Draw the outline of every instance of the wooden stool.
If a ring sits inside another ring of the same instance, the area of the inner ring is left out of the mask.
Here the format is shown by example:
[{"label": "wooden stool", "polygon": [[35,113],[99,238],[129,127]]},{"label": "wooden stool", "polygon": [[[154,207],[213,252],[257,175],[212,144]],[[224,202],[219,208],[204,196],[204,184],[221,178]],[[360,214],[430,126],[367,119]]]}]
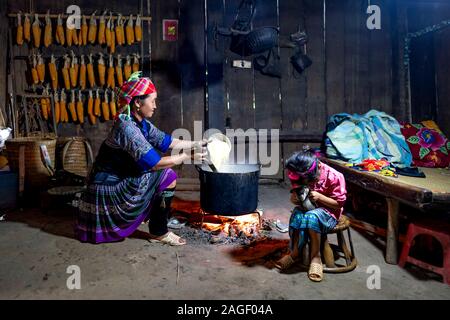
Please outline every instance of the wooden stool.
[{"label": "wooden stool", "polygon": [[[439,274],[443,276],[443,282],[450,285],[450,225],[442,223],[428,221],[426,222],[413,222],[409,224],[405,243],[404,243],[399,263],[400,267],[404,267],[407,262]],[[443,265],[441,268],[409,256],[410,249],[415,238],[417,235],[428,235],[439,241],[442,247],[443,253]]]},{"label": "wooden stool", "polygon": [[[341,215],[338,223],[335,228],[328,233],[329,234],[336,234],[338,245],[330,244],[328,241],[327,234],[322,235],[321,240],[321,255],[324,266],[323,271],[327,273],[339,273],[348,272],[354,270],[357,264],[357,261],[355,257],[353,245],[350,232],[350,221],[345,215]],[[340,253],[342,253],[346,263],[345,265],[336,265],[336,260],[341,258]],[[348,239],[350,247],[350,250],[348,249],[344,233],[345,230],[347,230]]]}]

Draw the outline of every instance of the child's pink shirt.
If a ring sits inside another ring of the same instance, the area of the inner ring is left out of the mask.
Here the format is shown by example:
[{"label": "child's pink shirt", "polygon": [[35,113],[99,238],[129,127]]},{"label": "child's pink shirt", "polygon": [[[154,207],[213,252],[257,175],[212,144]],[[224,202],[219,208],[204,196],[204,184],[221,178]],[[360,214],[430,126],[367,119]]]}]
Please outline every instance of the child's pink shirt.
[{"label": "child's pink shirt", "polygon": [[[340,206],[340,209],[334,210],[322,207],[324,209],[337,220],[338,220],[343,211],[343,207],[346,200],[346,185],[344,176],[339,172],[333,168],[321,162],[320,165],[320,175],[319,179],[311,188],[312,191],[316,191],[338,202]],[[296,185],[294,184],[291,186],[296,187]]]}]

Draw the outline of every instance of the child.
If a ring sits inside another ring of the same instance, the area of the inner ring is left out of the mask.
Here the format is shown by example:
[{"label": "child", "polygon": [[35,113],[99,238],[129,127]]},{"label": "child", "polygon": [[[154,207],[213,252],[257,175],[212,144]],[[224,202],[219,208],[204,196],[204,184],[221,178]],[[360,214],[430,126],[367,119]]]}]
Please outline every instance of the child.
[{"label": "child", "polygon": [[310,239],[310,252],[311,262],[309,267],[308,276],[310,280],[318,282],[322,280],[323,276],[323,268],[320,255],[320,235],[325,234],[337,225],[339,218],[343,211],[343,206],[346,199],[346,191],[345,180],[342,174],[329,166],[321,162],[312,151],[304,151],[293,154],[286,162],[287,172],[292,185],[291,196],[291,201],[297,205],[301,204],[296,192],[303,186],[310,187],[309,198],[315,204],[317,208],[306,212],[302,211],[300,206],[295,207],[292,212],[289,225],[290,243],[290,254],[285,256],[276,262],[275,266],[281,270],[285,270],[292,266],[299,258],[299,254],[304,244]]}]

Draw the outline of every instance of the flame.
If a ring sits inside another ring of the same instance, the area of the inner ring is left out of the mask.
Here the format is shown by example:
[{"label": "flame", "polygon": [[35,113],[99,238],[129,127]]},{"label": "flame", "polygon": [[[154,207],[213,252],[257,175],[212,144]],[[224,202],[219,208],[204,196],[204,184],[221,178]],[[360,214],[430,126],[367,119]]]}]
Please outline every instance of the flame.
[{"label": "flame", "polygon": [[249,214],[235,217],[225,216],[208,216],[208,221],[214,221],[212,222],[203,222],[203,228],[209,231],[214,232],[218,232],[222,233],[226,235],[231,235],[234,231],[236,235],[241,231],[247,236],[251,236],[255,231],[259,229],[260,221],[260,216],[256,213]]}]

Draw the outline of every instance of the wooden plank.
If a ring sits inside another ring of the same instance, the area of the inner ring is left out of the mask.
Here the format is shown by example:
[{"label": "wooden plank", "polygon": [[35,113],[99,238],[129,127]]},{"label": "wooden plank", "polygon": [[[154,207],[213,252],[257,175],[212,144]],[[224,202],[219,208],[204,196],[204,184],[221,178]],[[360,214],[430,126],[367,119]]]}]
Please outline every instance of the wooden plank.
[{"label": "wooden plank", "polygon": [[390,16],[389,15],[389,5],[387,0],[379,0],[370,3],[373,5],[379,5],[381,12],[381,30],[374,29],[368,31],[369,37],[368,49],[369,55],[369,73],[368,77],[369,81],[370,99],[370,107],[383,111],[389,114],[392,114],[392,86],[391,69],[392,61]]},{"label": "wooden plank", "polygon": [[323,1],[311,0],[304,0],[305,19],[305,28],[309,37],[309,41],[307,47],[307,53],[313,61],[313,65],[305,71],[307,78],[307,86],[306,101],[307,111],[306,115],[307,123],[307,128],[309,133],[320,133],[325,131],[326,120],[327,116],[326,105],[325,68],[326,64],[325,59],[324,24],[323,12],[324,12]]},{"label": "wooden plank", "polygon": [[[306,117],[306,107],[305,103],[306,95],[306,71],[299,75],[293,68],[290,59],[295,53],[293,49],[287,48],[280,48],[280,55],[283,67],[282,70],[281,93],[282,101],[282,134],[285,130],[294,131],[305,132],[307,126]],[[279,6],[279,13],[280,35],[287,36],[298,31],[298,28],[305,30],[305,14],[303,4],[303,0],[297,1],[280,1]],[[299,14],[291,14],[296,11]]]},{"label": "wooden plank", "polygon": [[[255,70],[254,75],[255,112],[255,129],[280,129],[281,117],[280,84],[280,79],[261,74],[259,71]],[[278,22],[277,9],[278,0],[268,0],[263,2],[259,2],[253,23],[253,28],[256,29],[262,27],[278,27]],[[267,52],[265,52],[262,56],[267,57]],[[275,52],[278,54],[278,49],[274,48]],[[280,68],[282,63],[280,59]]]},{"label": "wooden plank", "polygon": [[[255,111],[253,105],[253,69],[236,68],[232,68],[233,60],[243,60],[241,59],[251,60],[251,57],[242,57],[234,53],[229,50],[230,38],[227,38],[225,44],[225,86],[227,89],[226,95],[227,107],[227,114],[230,119],[230,127],[234,129],[242,129],[246,130],[255,127]],[[241,0],[225,0],[225,12],[224,25],[228,27],[232,25]]]},{"label": "wooden plank", "polygon": [[345,30],[345,96],[347,113],[364,113],[370,110],[369,100],[368,65],[368,39],[369,35],[366,25],[366,2],[362,1],[347,0],[346,5]]},{"label": "wooden plank", "polygon": [[347,112],[345,104],[345,63],[344,65],[345,57],[345,25],[343,22],[345,18],[345,6],[342,5],[342,0],[327,0],[326,5],[326,76],[327,86],[326,90],[327,94],[327,110],[328,116],[338,113]]},{"label": "wooden plank", "polygon": [[[207,1],[207,10],[208,14],[207,19],[207,46],[206,50],[207,54],[207,65],[208,73],[207,77],[208,93],[206,121],[206,129],[214,128],[224,132],[226,115],[225,110],[225,103],[224,70],[224,45],[225,39],[222,37],[214,34],[216,26],[223,26],[224,22],[224,2],[220,1]],[[204,37],[204,33],[200,33],[198,29],[198,33]],[[204,43],[204,41],[198,43]]]}]

